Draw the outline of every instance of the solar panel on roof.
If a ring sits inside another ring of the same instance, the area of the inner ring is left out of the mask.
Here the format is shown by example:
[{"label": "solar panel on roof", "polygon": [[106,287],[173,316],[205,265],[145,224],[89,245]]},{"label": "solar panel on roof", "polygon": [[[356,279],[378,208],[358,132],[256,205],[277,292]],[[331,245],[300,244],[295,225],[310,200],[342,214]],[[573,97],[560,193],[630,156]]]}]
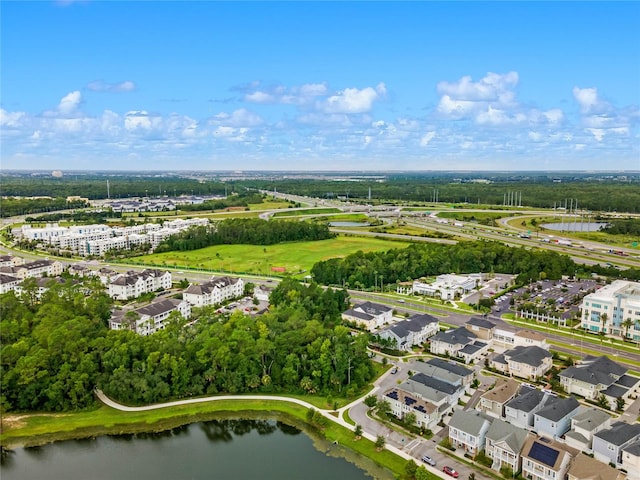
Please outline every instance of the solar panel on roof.
[{"label": "solar panel on roof", "polygon": [[560,452],[550,447],[537,442],[534,442],[530,450],[529,455],[532,458],[541,462],[550,467],[554,466]]}]

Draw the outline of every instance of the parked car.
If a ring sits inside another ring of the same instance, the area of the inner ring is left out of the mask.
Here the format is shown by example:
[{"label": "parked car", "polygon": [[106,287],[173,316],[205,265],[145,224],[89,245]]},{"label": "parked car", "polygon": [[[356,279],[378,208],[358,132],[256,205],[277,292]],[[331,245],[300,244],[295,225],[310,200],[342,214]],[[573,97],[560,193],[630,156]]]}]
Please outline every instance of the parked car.
[{"label": "parked car", "polygon": [[427,455],[423,455],[425,456],[422,456],[422,461],[432,466],[436,466],[436,462],[432,458]]},{"label": "parked car", "polygon": [[391,370],[391,374],[396,374],[398,370],[398,368],[394,366]]},{"label": "parked car", "polygon": [[448,466],[444,466],[446,467],[443,467],[443,472],[455,478],[458,478],[459,474],[457,471],[452,468]]}]

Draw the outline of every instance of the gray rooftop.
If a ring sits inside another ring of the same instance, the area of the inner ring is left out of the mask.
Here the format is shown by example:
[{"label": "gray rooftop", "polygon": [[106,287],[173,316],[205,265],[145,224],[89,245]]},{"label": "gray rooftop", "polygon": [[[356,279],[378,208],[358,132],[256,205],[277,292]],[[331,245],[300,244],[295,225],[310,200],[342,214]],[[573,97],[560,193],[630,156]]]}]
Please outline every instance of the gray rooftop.
[{"label": "gray rooftop", "polygon": [[464,377],[471,375],[473,371],[457,363],[452,361],[448,361],[440,358],[435,357],[426,362],[426,363],[449,371],[457,375]]},{"label": "gray rooftop", "polygon": [[182,302],[180,300],[168,298],[169,299],[164,299],[136,309],[135,311],[141,315],[148,315],[152,317],[165,313],[174,309]]},{"label": "gray rooftop", "polygon": [[617,398],[622,397],[628,392],[628,388],[614,384],[615,385],[611,385],[607,388],[601,391],[601,393],[605,395],[613,398]]},{"label": "gray rooftop", "polygon": [[374,316],[378,316],[393,310],[392,308],[387,306],[371,302],[365,302],[355,307],[354,307]]},{"label": "gray rooftop", "polygon": [[632,455],[640,457],[640,440],[634,442],[627,446],[623,448],[623,451],[626,452],[630,453]]},{"label": "gray rooftop", "polygon": [[527,389],[528,391],[518,396],[506,403],[506,406],[520,411],[526,412],[530,412],[544,400],[545,394],[541,391],[537,389]]},{"label": "gray rooftop", "polygon": [[465,345],[473,342],[477,337],[476,335],[468,330],[464,327],[460,327],[455,329],[444,332],[439,333],[434,336],[431,341],[438,341],[452,345],[462,344]]},{"label": "gray rooftop", "polygon": [[466,325],[475,326],[480,328],[489,329],[495,328],[496,325],[492,322],[483,318],[479,317],[472,317],[466,324]]},{"label": "gray rooftop", "polygon": [[474,344],[468,344],[459,351],[459,353],[469,355],[473,355],[482,349],[487,346],[487,344],[482,342],[476,341],[472,343]]},{"label": "gray rooftop", "polygon": [[511,424],[500,419],[494,419],[485,437],[495,442],[505,442],[514,453],[519,454],[523,446],[528,434],[526,430],[512,425]]},{"label": "gray rooftop", "polygon": [[600,438],[613,445],[620,446],[633,439],[640,436],[640,423],[629,424],[624,422],[616,422],[608,429],[600,431],[594,434],[594,436]]},{"label": "gray rooftop", "polygon": [[358,318],[362,320],[369,321],[373,319],[374,317],[366,313],[361,312],[357,310],[352,309],[348,309],[342,314],[349,316]]},{"label": "gray rooftop", "polygon": [[572,378],[594,385],[610,385],[614,383],[617,378],[625,374],[627,369],[605,356],[597,357],[588,356],[581,361],[579,365],[569,367],[559,374],[561,377]]},{"label": "gray rooftop", "polygon": [[458,389],[456,386],[449,383],[427,375],[423,373],[417,373],[410,378],[411,381],[416,382],[433,389],[444,393],[450,395],[456,392]]},{"label": "gray rooftop", "polygon": [[616,384],[626,387],[630,388],[635,386],[636,385],[640,382],[640,378],[634,376],[628,375],[624,374],[626,375],[621,376],[616,382]]},{"label": "gray rooftop", "polygon": [[486,416],[475,410],[456,410],[448,423],[450,428],[455,428],[473,436],[478,436],[480,433],[483,427],[490,424],[490,420]]},{"label": "gray rooftop", "polygon": [[566,398],[553,397],[549,398],[542,409],[537,412],[537,416],[553,421],[558,421],[564,418],[572,412],[574,412],[580,405],[576,398],[571,396]]},{"label": "gray rooftop", "polygon": [[580,412],[572,417],[572,426],[591,431],[611,418],[609,414],[599,409],[592,407]]},{"label": "gray rooftop", "polygon": [[504,353],[505,358],[516,363],[523,363],[535,367],[542,365],[545,359],[552,356],[550,352],[538,346],[518,346]]}]

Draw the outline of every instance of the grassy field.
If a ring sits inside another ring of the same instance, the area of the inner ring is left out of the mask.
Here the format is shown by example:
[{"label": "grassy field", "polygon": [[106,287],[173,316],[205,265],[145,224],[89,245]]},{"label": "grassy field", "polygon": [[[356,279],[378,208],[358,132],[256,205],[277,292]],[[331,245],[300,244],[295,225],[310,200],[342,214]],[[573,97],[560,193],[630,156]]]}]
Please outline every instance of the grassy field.
[{"label": "grassy field", "polygon": [[308,208],[310,209],[294,210],[290,210],[279,212],[274,213],[273,217],[288,216],[293,216],[316,215],[336,213],[341,213],[340,209],[334,208]]},{"label": "grassy field", "polygon": [[393,248],[405,248],[409,243],[361,237],[340,236],[333,239],[318,241],[290,243],[264,246],[248,245],[219,245],[186,252],[169,252],[132,258],[131,262],[160,266],[172,266],[183,268],[249,273],[264,275],[270,274],[273,267],[285,267],[285,273],[296,274],[308,272],[316,262],[336,257],[342,257],[360,250],[364,252],[387,250]]}]

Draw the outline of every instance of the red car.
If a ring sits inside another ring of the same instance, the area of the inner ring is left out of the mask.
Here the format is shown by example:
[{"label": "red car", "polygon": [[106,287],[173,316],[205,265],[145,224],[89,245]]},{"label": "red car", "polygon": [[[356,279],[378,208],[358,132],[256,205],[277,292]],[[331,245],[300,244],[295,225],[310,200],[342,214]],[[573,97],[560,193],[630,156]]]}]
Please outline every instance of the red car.
[{"label": "red car", "polygon": [[457,471],[452,468],[448,466],[444,466],[446,467],[443,467],[443,472],[455,478],[458,478],[459,474]]}]

